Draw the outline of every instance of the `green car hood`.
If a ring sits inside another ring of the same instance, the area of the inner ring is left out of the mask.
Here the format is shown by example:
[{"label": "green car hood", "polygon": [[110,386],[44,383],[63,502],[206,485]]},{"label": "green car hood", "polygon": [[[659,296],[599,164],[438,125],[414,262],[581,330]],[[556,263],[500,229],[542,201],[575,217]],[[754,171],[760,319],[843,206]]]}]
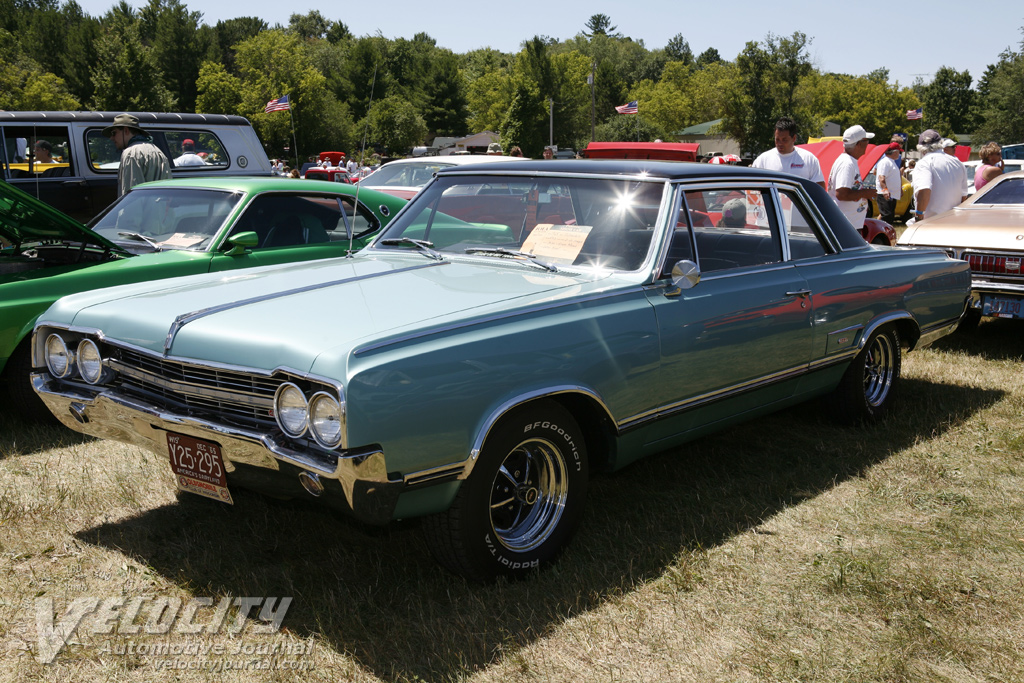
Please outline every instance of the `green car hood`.
[{"label": "green car hood", "polygon": [[529,266],[484,258],[437,262],[416,254],[363,253],[359,256],[182,278],[155,283],[131,285],[73,295],[57,301],[40,319],[40,324],[51,322],[102,331],[105,336],[162,354],[170,337],[168,356],[270,370],[281,366],[305,372],[311,368],[318,355],[332,349],[337,356],[354,347],[404,336],[411,332],[472,317],[485,316],[533,304],[542,304],[592,286],[601,276],[546,272]]},{"label": "green car hood", "polygon": [[16,247],[48,240],[82,242],[110,250],[116,253],[127,254],[124,250],[67,215],[6,182],[0,182],[0,237]]}]

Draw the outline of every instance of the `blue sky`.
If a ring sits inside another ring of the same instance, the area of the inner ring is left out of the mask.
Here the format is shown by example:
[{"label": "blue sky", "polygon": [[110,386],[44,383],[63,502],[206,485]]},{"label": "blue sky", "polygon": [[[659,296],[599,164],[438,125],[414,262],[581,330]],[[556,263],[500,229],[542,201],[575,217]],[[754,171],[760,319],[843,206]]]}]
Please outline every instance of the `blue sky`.
[{"label": "blue sky", "polygon": [[[519,0],[507,3],[451,1],[441,3],[407,0],[324,2],[264,0],[219,0],[215,3],[184,0],[190,10],[202,12],[206,24],[241,16],[257,16],[271,24],[287,24],[290,15],[316,9],[329,19],[343,21],[356,36],[380,33],[389,38],[408,37],[426,31],[441,46],[460,53],[484,46],[515,53],[523,40],[539,34],[565,40],[582,31],[589,16],[599,12],[610,16],[619,33],[643,41],[648,50],[663,47],[676,33],[682,33],[696,55],[713,46],[725,59],[734,59],[748,40],[762,41],[768,33],[787,36],[798,30],[813,38],[809,50],[813,64],[820,70],[862,75],[882,66],[890,69],[890,80],[910,86],[918,75],[928,82],[942,65],[969,71],[975,82],[1006,47],[1019,51],[1024,23],[1024,3],[994,0],[972,4],[963,0],[893,3],[832,3],[792,0],[788,3],[741,0],[702,1],[636,0],[630,3],[587,0]],[[115,3],[111,0],[77,0],[90,15],[101,16]],[[885,20],[887,7],[901,7],[905,12]],[[146,5],[145,0],[129,0],[136,8]]]}]

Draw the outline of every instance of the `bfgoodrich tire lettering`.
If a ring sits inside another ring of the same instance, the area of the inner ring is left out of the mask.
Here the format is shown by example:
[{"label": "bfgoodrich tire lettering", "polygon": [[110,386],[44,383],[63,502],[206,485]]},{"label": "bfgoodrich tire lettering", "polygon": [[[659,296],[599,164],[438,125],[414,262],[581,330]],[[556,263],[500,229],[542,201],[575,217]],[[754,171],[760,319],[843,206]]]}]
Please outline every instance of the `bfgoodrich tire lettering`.
[{"label": "bfgoodrich tire lettering", "polygon": [[887,328],[874,332],[845,373],[836,392],[836,414],[842,421],[854,423],[881,419],[891,408],[894,402],[898,379],[900,374],[902,352],[899,335],[895,328]]},{"label": "bfgoodrich tire lettering", "polygon": [[516,410],[503,418],[488,436],[471,476],[464,482],[450,510],[424,520],[432,553],[443,566],[470,579],[483,580],[502,575],[521,577],[554,561],[577,529],[582,513],[588,480],[587,451],[581,431],[571,414],[554,401],[542,400]]}]

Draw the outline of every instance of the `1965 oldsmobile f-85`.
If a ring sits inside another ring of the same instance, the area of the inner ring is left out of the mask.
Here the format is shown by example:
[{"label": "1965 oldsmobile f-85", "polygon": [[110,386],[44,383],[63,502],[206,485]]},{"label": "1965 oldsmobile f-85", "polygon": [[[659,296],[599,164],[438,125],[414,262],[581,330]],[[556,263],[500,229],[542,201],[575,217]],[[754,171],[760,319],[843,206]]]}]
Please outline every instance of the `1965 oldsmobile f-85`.
[{"label": "1965 oldsmobile f-85", "polygon": [[967,265],[938,250],[897,249],[867,245],[819,187],[802,179],[748,169],[643,161],[551,161],[492,164],[441,171],[371,245],[354,256],[114,288],[62,298],[42,316],[34,334],[35,389],[60,420],[81,432],[142,445],[168,457],[178,488],[229,501],[236,485],[283,495],[311,495],[372,523],[420,515],[438,561],[472,578],[524,574],[555,559],[580,522],[590,471],[615,468],[712,430],[826,393],[848,420],[878,419],[892,404],[904,350],[920,347],[953,330],[964,311],[971,283]]}]

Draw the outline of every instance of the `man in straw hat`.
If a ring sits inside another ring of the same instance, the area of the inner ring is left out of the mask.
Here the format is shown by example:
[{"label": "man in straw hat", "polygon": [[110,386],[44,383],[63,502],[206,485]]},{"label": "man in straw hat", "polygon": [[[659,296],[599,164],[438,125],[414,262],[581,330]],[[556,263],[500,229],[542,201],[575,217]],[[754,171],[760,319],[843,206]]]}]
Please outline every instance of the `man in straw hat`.
[{"label": "man in straw hat", "polygon": [[118,177],[118,192],[119,196],[128,192],[133,186],[145,182],[171,178],[171,165],[164,153],[154,144],[152,138],[140,127],[138,118],[126,113],[116,115],[112,124],[102,130],[103,135],[111,139],[121,153]]}]

